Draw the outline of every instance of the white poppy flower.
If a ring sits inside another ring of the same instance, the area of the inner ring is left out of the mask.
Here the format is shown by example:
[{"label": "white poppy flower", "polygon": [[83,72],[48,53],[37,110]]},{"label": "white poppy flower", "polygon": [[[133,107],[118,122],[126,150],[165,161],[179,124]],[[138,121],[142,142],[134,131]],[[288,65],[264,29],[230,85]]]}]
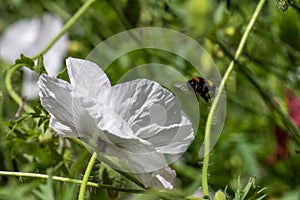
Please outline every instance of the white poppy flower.
[{"label": "white poppy flower", "polygon": [[[25,55],[30,57],[34,56],[40,52],[59,32],[62,28],[63,24],[60,18],[48,14],[44,14],[41,18],[22,19],[9,26],[2,35],[0,43],[0,57],[10,63],[14,63],[15,59],[19,58],[21,53]],[[63,59],[67,51],[68,45],[68,41],[67,34],[58,40],[54,45],[44,56],[44,62],[46,70],[49,75],[57,75],[61,68]],[[38,75],[33,71],[27,68],[23,68],[23,81],[22,96],[29,100],[37,98],[39,89],[36,83],[38,79]]]},{"label": "white poppy flower", "polygon": [[99,152],[104,154],[113,161],[117,160],[119,166],[118,170],[129,171],[135,174],[138,179],[147,187],[152,186],[159,187],[172,188],[172,183],[176,175],[174,171],[169,168],[168,164],[175,161],[188,147],[194,138],[194,134],[191,122],[180,108],[178,101],[172,93],[155,82],[144,79],[139,79],[111,86],[110,81],[100,67],[89,61],[72,58],[68,58],[66,63],[70,80],[70,83],[44,74],[40,76],[38,83],[40,90],[40,95],[41,103],[50,114],[50,127],[54,129],[57,133],[65,137],[80,137],[90,145],[94,147],[93,151]]}]

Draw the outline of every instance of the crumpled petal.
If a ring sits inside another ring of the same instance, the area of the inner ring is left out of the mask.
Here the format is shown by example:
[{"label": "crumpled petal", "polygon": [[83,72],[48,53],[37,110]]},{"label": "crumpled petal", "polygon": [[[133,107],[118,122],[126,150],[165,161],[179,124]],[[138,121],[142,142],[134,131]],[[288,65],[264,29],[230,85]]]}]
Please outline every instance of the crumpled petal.
[{"label": "crumpled petal", "polygon": [[[153,81],[142,79],[127,82],[111,87],[109,80],[101,68],[92,62],[71,58],[67,58],[67,66],[71,84],[45,75],[41,75],[39,83],[41,89],[40,93],[42,104],[51,115],[51,121],[50,126],[60,134],[67,133],[63,136],[80,137],[85,137],[84,141],[94,148],[93,150],[105,154],[109,158],[117,158],[120,165],[120,170],[125,170],[134,173],[143,184],[147,187],[153,186],[157,187],[172,188],[172,183],[176,175],[174,171],[167,167],[170,161],[175,161],[188,147],[191,142],[194,138],[194,134],[191,123],[182,110],[173,94]],[[64,103],[66,99],[68,104]]]},{"label": "crumpled petal", "polygon": [[[30,57],[34,56],[42,50],[58,33],[62,29],[63,25],[61,19],[55,16],[48,14],[44,14],[42,17],[29,19],[22,19],[9,26],[4,32],[1,39],[0,46],[0,56],[9,63],[13,63],[15,59],[19,58],[21,53],[25,55]],[[68,46],[68,38],[66,34],[60,38],[44,56],[44,61],[45,67],[49,75],[57,75],[62,67],[62,60],[67,52]],[[35,72],[28,69],[23,68],[24,72],[23,77],[23,83],[22,96],[29,100],[34,99],[38,97],[38,87],[36,83],[38,78],[38,76]]]},{"label": "crumpled petal", "polygon": [[100,103],[101,98],[104,102],[105,93],[111,86],[108,78],[101,68],[92,62],[74,58],[69,57],[66,61],[69,76],[71,84],[73,87],[72,97],[71,105],[72,103],[73,119],[79,136],[84,137],[92,137],[92,135],[103,135],[103,132],[97,128],[97,123],[94,117],[90,115],[85,107],[89,107],[96,106],[96,101],[91,101],[97,99]]},{"label": "crumpled petal", "polygon": [[[130,171],[134,173],[147,173],[155,171],[165,167],[168,164],[164,154],[157,152],[152,148],[152,149],[148,146],[138,142],[137,140],[130,139],[126,139],[126,143],[124,143],[120,145],[124,145],[119,147],[115,145],[107,146],[106,150],[106,154],[110,156],[114,156],[119,158],[119,162],[122,167],[122,169],[120,170]],[[139,150],[143,151],[147,151],[144,153],[140,153]],[[131,146],[130,150],[127,149]],[[137,152],[132,152],[135,150]]]},{"label": "crumpled petal", "polygon": [[[112,87],[111,98],[111,103],[113,107],[112,109],[122,117],[130,125],[133,130],[135,135],[142,138],[150,137],[156,134],[148,130],[144,132],[138,130],[146,125],[152,124],[163,125],[168,125],[180,122],[180,113],[176,113],[175,106],[177,106],[177,111],[180,110],[178,103],[176,99],[172,93],[162,87],[156,82],[145,79],[139,79],[119,84]],[[116,96],[119,98],[112,98]],[[156,106],[159,109],[155,109]]]},{"label": "crumpled petal", "polygon": [[[133,81],[122,83],[112,87],[111,98],[112,109],[122,117],[129,125],[135,135],[148,141],[163,153],[170,153],[174,154],[184,152],[194,138],[194,135],[191,122],[181,110],[178,102],[172,93],[155,82],[145,79],[138,79]],[[169,144],[173,147],[168,151]],[[113,98],[113,96],[118,96],[118,98]]]},{"label": "crumpled petal", "polygon": [[146,188],[151,186],[152,187],[162,188],[173,189],[173,185],[172,184],[174,181],[176,177],[176,172],[169,167],[166,167],[164,168],[151,173],[145,173],[135,174],[136,177],[144,184]]},{"label": "crumpled petal", "polygon": [[62,80],[57,79],[44,74],[39,77],[38,85],[40,89],[40,97],[41,103],[45,109],[49,112],[51,116],[50,123],[50,127],[54,129],[57,133],[62,135],[66,137],[78,137],[78,136],[73,118],[72,107],[72,92],[73,88],[70,84]]},{"label": "crumpled petal", "polygon": [[99,66],[94,63],[90,61],[80,59],[72,58],[71,57],[66,60],[66,63],[71,84],[74,86],[75,93],[77,93],[84,97],[85,96],[89,97],[90,98],[94,98],[98,100],[104,97],[104,91],[110,88],[111,86],[110,82],[108,78],[104,72]]},{"label": "crumpled petal", "polygon": [[[191,123],[183,112],[182,112],[176,99],[170,92],[162,87],[157,83],[146,79],[135,80],[119,84],[112,87],[110,92],[107,97],[111,106],[107,111],[105,116],[108,116],[109,110],[117,114],[109,118],[102,118],[101,121],[97,115],[105,109],[99,105],[95,105],[93,117],[97,119],[99,129],[108,131],[112,134],[117,134],[120,138],[112,143],[122,148],[112,150],[113,155],[122,154],[122,158],[130,161],[129,165],[134,173],[149,172],[157,170],[162,168],[168,164],[168,162],[177,160],[182,153],[186,151],[191,142],[194,138],[194,135]],[[131,138],[137,137],[142,141],[150,142],[151,147],[139,145],[125,137],[129,134]],[[172,154],[166,158],[164,154]],[[157,106],[160,109],[152,109]],[[119,127],[121,127],[117,130],[113,130]],[[159,120],[164,119],[164,121]]]}]

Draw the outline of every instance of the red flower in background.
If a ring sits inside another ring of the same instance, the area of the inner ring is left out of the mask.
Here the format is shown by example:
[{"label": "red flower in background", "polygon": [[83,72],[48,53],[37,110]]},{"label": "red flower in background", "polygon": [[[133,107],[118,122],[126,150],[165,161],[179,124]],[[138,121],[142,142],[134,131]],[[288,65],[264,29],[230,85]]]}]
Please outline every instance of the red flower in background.
[{"label": "red flower in background", "polygon": [[[267,163],[269,164],[273,164],[278,160],[286,159],[288,156],[288,145],[289,137],[285,130],[282,129],[278,126],[276,126],[274,131],[276,142],[276,147],[274,151],[267,159]],[[291,90],[287,90],[286,93],[287,101],[288,113],[294,124],[299,128],[300,128],[300,99],[297,98]]]},{"label": "red flower in background", "polygon": [[273,164],[278,160],[282,159],[286,159],[288,156],[288,141],[289,137],[285,130],[281,129],[278,125],[277,127],[276,125],[274,133],[276,142],[276,147],[274,151],[267,159],[267,163],[271,165],[272,164]]},{"label": "red flower in background", "polygon": [[291,90],[287,90],[286,94],[287,98],[288,106],[288,113],[292,120],[295,125],[299,128],[300,128],[300,100],[295,96]]}]

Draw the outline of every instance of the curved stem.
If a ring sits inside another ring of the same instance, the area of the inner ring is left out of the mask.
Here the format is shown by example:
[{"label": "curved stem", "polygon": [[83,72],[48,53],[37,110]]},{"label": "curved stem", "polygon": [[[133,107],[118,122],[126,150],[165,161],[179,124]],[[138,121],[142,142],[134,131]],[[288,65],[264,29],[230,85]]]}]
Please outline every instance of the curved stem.
[{"label": "curved stem", "polygon": [[89,162],[84,175],[83,178],[80,188],[78,199],[79,200],[84,200],[84,195],[85,191],[88,181],[88,179],[92,169],[97,157],[97,153],[95,151],[92,155],[92,156]]},{"label": "curved stem", "polygon": [[41,55],[46,53],[57,41],[61,36],[65,34],[74,23],[82,16],[85,12],[95,1],[96,0],[88,0],[83,5],[72,17],[64,26],[62,29],[53,39],[42,51],[32,58],[34,60],[41,56]]},{"label": "curved stem", "polygon": [[[59,33],[53,39],[42,51],[32,58],[34,60],[38,58],[40,56],[48,51],[63,34],[67,32],[68,29],[76,22],[95,1],[96,0],[88,0],[74,15],[65,25]],[[8,70],[8,71],[5,78],[5,85],[7,90],[9,94],[16,103],[20,106],[22,103],[22,98],[17,94],[13,88],[11,81],[12,80],[12,76],[16,70],[17,70],[23,66],[22,64],[17,64]],[[135,177],[128,173],[117,170],[116,171],[128,178],[130,180],[134,182],[141,187],[144,188],[143,184],[138,181]],[[29,105],[25,105],[23,109],[27,112],[33,112],[33,110]],[[81,143],[73,139],[73,143],[74,141],[78,144]],[[110,163],[107,158],[106,160],[108,164],[112,164],[114,163]],[[81,147],[86,148],[84,145]],[[102,159],[105,160],[105,158]]]},{"label": "curved stem", "polygon": [[[57,41],[62,35],[66,33],[69,29],[85,12],[95,1],[96,0],[89,0],[85,2],[85,3],[64,26],[62,29],[52,40],[44,49],[31,59],[33,59],[34,60],[41,56],[41,55],[46,53]],[[5,82],[6,88],[9,94],[16,103],[20,106],[22,103],[22,99],[14,90],[11,83],[11,79],[14,72],[23,66],[22,64],[17,64],[10,69],[9,70],[5,78]],[[26,105],[24,107],[25,112],[29,112],[33,111],[33,110],[30,106]]]},{"label": "curved stem", "polygon": [[[218,104],[220,100],[223,89],[224,91],[225,84],[234,68],[234,60],[232,60],[224,75],[222,80],[218,88],[219,91],[214,100],[208,116],[206,125],[205,129],[204,150],[204,158],[202,172],[202,184],[204,195],[205,198],[209,197],[208,183],[207,179],[208,173],[209,158],[210,144],[210,140],[211,128],[213,117],[217,109]],[[246,29],[243,35],[236,52],[234,57],[236,61],[237,60],[241,54],[244,47],[249,34],[252,29],[257,18],[260,12],[261,11],[266,0],[260,0]]]},{"label": "curved stem", "polygon": [[[141,193],[145,191],[146,190],[140,189],[132,189],[117,187],[104,184],[100,184],[92,182],[87,182],[86,185],[88,186],[105,189],[109,189],[118,191],[122,192],[135,193]],[[24,177],[37,178],[44,179],[48,179],[50,175],[32,173],[18,172],[12,172],[4,171],[0,171],[0,175],[9,176]],[[80,180],[62,177],[55,176],[51,176],[51,179],[54,180],[69,183],[80,184],[84,181]]]},{"label": "curved stem", "polygon": [[[5,85],[8,93],[11,97],[19,106],[22,105],[23,100],[22,99],[15,91],[12,85],[12,76],[16,70],[17,70],[23,66],[22,64],[17,64],[8,70],[8,71],[5,77]],[[25,104],[24,106],[24,110],[27,112],[32,112],[33,110],[29,105]]]}]

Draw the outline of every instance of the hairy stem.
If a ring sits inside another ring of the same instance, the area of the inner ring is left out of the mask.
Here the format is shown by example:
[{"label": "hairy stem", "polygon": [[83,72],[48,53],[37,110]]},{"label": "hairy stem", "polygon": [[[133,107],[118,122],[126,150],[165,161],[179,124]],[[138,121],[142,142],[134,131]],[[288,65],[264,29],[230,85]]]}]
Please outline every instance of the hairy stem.
[{"label": "hairy stem", "polygon": [[[70,28],[86,11],[95,1],[96,0],[89,0],[85,2],[85,3],[64,26],[60,32],[56,35],[44,49],[31,59],[35,60],[42,55],[46,53],[58,40],[58,39],[66,33]],[[12,83],[12,77],[16,70],[20,69],[20,68],[25,65],[19,64],[17,64],[8,69],[5,79],[5,85],[8,92],[8,93],[12,98],[19,106],[23,103],[22,99],[18,93],[14,90]],[[141,187],[144,188],[143,184],[132,175],[123,171],[115,170],[126,177]],[[33,108],[26,104],[23,109],[27,112],[34,112]],[[100,160],[105,160],[108,165],[112,167],[114,166],[114,163],[109,162],[109,160],[104,157]],[[80,143],[79,140],[75,140],[73,137],[73,142]],[[86,146],[82,145],[83,148],[86,148]],[[85,186],[86,188],[86,183]]]},{"label": "hairy stem", "polygon": [[253,77],[255,75],[245,66],[247,65],[243,64],[237,60],[235,60],[233,55],[230,52],[225,46],[225,45],[220,42],[215,40],[215,39],[208,37],[207,38],[213,42],[217,43],[224,52],[230,59],[234,60],[235,64],[240,68],[238,68],[242,73],[257,90],[267,105],[272,109],[278,114],[285,125],[290,131],[286,132],[291,136],[289,137],[293,138],[296,143],[300,144],[300,131],[293,122],[289,115],[286,114],[280,106],[274,100],[273,96],[270,95],[266,90],[266,89],[261,86],[257,80]]},{"label": "hairy stem", "polygon": [[[219,91],[217,95],[212,104],[212,106],[208,115],[208,116],[205,129],[204,150],[204,158],[202,172],[202,184],[204,196],[206,198],[210,197],[209,196],[208,181],[207,182],[208,172],[209,159],[210,143],[211,127],[213,118],[220,100],[222,92],[223,92],[225,85],[230,75],[234,68],[234,60],[232,60],[226,71],[220,84],[218,88]],[[261,11],[266,0],[261,0],[258,4],[244,33],[238,47],[234,57],[236,61],[237,60],[241,54],[243,49],[245,45],[250,32],[251,31],[258,16]]]},{"label": "hairy stem", "polygon": [[[95,187],[97,188],[114,190],[122,192],[135,193],[141,193],[145,191],[142,189],[133,189],[117,187],[109,185],[104,184],[100,184],[92,182],[87,182],[86,185],[91,187]],[[10,176],[23,177],[31,178],[48,179],[50,175],[32,173],[18,172],[0,171],[0,175],[6,176]],[[51,179],[57,181],[76,184],[82,184],[83,181],[82,180],[74,179],[63,177],[55,176],[51,176]]]}]

